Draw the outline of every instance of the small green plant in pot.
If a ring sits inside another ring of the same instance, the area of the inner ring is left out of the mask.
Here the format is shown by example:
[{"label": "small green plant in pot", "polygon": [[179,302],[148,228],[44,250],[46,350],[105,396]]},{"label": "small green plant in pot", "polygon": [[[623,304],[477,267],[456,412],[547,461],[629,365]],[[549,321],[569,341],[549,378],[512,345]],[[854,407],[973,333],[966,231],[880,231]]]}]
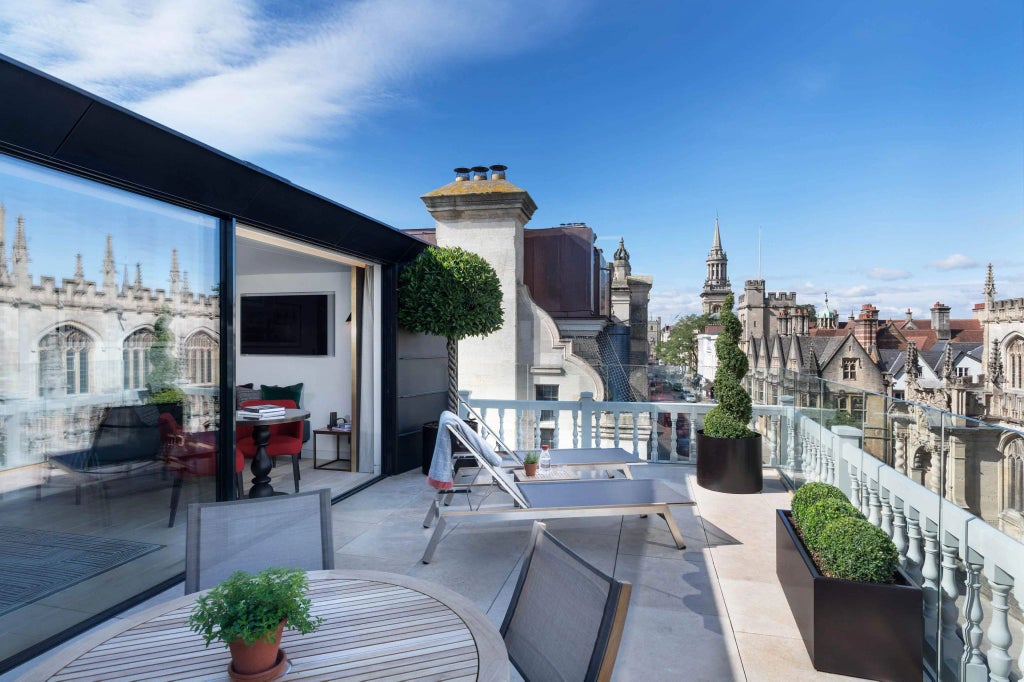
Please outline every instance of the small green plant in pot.
[{"label": "small green plant in pot", "polygon": [[741,384],[750,364],[739,345],[743,327],[732,309],[734,299],[731,293],[725,299],[720,315],[720,323],[723,328],[719,333],[715,345],[719,364],[714,379],[715,396],[719,403],[705,415],[703,430],[698,431],[698,484],[707,489],[731,493],[759,493],[763,484],[760,435],[747,427],[752,417],[752,400]]},{"label": "small green plant in pot", "polygon": [[276,667],[285,668],[286,658],[279,650],[282,631],[286,628],[306,634],[316,631],[323,619],[310,615],[311,601],[306,595],[307,585],[305,573],[296,569],[270,568],[254,574],[238,571],[197,599],[188,621],[190,629],[202,636],[207,647],[215,640],[223,641],[231,650],[232,662],[229,672],[235,680],[262,673]]},{"label": "small green plant in pot", "polygon": [[540,457],[540,453],[537,451],[530,451],[525,454],[523,462],[524,462],[524,471],[527,477],[532,477],[536,475]]}]

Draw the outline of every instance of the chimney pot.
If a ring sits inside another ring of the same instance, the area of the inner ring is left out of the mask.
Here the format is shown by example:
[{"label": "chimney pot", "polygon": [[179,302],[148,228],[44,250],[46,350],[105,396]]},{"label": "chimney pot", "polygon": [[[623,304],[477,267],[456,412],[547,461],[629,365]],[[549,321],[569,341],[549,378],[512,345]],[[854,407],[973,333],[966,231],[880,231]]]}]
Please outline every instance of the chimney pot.
[{"label": "chimney pot", "polygon": [[487,180],[487,167],[480,166],[476,166],[471,169],[473,173],[473,181],[482,180]]},{"label": "chimney pot", "polygon": [[454,169],[456,175],[455,180],[457,182],[465,181],[469,179],[470,169],[465,167],[458,167]]},{"label": "chimney pot", "polygon": [[507,170],[507,166],[499,164],[489,166],[492,172],[491,177],[492,180],[498,179],[505,180],[505,171]]}]

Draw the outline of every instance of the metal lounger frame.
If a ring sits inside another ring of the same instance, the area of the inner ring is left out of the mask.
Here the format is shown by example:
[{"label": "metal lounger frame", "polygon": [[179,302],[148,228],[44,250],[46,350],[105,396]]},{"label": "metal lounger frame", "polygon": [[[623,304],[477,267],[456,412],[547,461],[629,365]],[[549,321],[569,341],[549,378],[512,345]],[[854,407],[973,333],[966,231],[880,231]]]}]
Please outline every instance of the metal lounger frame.
[{"label": "metal lounger frame", "polygon": [[[657,514],[665,521],[678,549],[685,549],[686,545],[670,511],[670,505],[693,506],[694,502],[652,502],[595,506],[573,506],[533,508],[508,473],[501,470],[482,457],[476,456],[478,463],[490,473],[493,482],[504,492],[511,496],[516,507],[512,509],[472,509],[461,511],[442,511],[440,500],[446,491],[435,497],[424,520],[424,528],[429,528],[433,522],[437,522],[422,558],[424,564],[430,563],[450,519],[458,521],[483,519],[499,521],[522,519],[542,519],[596,517]],[[472,450],[457,430],[449,427],[450,433],[472,452]],[[577,481],[573,485],[586,486],[588,481]]]}]

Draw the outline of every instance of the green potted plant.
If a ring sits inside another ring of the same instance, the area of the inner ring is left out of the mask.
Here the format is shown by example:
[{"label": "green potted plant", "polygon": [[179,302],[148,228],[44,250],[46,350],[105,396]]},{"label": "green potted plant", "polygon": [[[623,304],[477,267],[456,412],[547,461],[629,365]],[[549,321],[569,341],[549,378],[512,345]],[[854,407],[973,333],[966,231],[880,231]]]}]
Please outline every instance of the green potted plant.
[{"label": "green potted plant", "polygon": [[254,574],[239,571],[198,598],[188,620],[190,629],[202,636],[207,647],[215,640],[223,641],[230,649],[232,657],[229,674],[235,680],[270,680],[282,674],[287,666],[287,656],[280,648],[281,634],[286,627],[306,635],[316,630],[323,620],[310,614],[311,600],[306,596],[307,584],[305,573],[297,569],[269,568]]},{"label": "green potted plant", "polygon": [[538,466],[540,458],[540,453],[537,451],[530,451],[525,454],[523,461],[524,463],[524,472],[527,477],[532,477],[536,476]]},{"label": "green potted plant", "polygon": [[732,309],[734,301],[733,295],[729,294],[724,301],[719,321],[723,328],[719,333],[715,345],[718,361],[714,382],[714,390],[718,404],[705,415],[703,429],[697,432],[698,455],[697,466],[697,482],[702,487],[714,491],[730,493],[759,493],[763,486],[761,436],[747,427],[752,418],[752,400],[741,383],[748,370],[748,360],[739,346],[742,330],[741,323]]},{"label": "green potted plant", "polygon": [[[448,372],[447,410],[458,413],[458,341],[471,336],[486,336],[503,326],[502,293],[499,279],[490,264],[481,256],[457,247],[429,247],[401,272],[398,293],[398,322],[411,332],[445,337],[447,346]],[[427,473],[437,434],[437,422],[427,422],[423,428],[423,474]]]},{"label": "green potted plant", "polygon": [[150,370],[146,378],[147,393],[146,404],[156,404],[161,413],[170,413],[179,425],[183,424],[183,407],[186,397],[184,392],[177,385],[179,370],[178,360],[174,354],[175,336],[171,328],[171,314],[169,309],[164,306],[154,324],[155,341],[149,353]]},{"label": "green potted plant", "polygon": [[922,678],[922,603],[920,587],[899,567],[899,555],[893,542],[883,531],[866,520],[837,487],[822,483],[807,483],[794,494],[791,511],[777,510],[776,537],[776,571],[814,667],[820,671],[878,680],[906,680]]}]

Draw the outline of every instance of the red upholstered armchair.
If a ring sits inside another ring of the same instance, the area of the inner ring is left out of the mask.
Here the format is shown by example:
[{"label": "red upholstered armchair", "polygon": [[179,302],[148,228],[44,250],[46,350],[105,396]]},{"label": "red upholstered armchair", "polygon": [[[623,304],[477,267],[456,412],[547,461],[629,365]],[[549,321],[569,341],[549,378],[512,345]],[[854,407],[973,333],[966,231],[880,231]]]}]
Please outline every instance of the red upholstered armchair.
[{"label": "red upholstered armchair", "polygon": [[[269,425],[270,439],[265,449],[269,457],[290,456],[292,460],[295,493],[299,492],[299,482],[300,478],[298,458],[301,453],[302,445],[303,425],[301,421],[281,424]],[[253,427],[245,424],[236,424],[236,445],[246,458],[254,458],[257,449],[252,436]],[[268,399],[266,400],[252,400],[243,402],[241,407],[270,404],[296,410],[296,404],[293,400],[285,399]]]}]

